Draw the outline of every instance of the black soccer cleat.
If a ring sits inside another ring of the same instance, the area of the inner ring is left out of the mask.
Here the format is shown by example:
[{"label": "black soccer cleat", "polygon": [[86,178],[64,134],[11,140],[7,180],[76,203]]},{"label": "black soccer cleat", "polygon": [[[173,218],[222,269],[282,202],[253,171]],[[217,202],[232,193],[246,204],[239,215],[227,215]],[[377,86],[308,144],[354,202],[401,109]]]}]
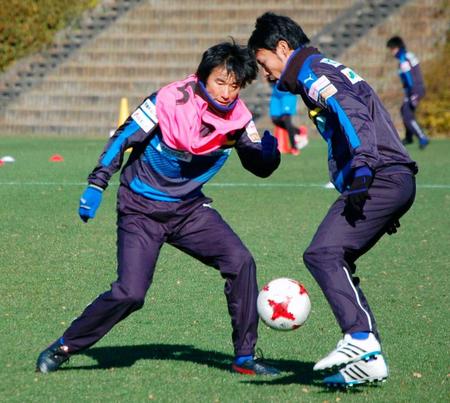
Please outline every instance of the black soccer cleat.
[{"label": "black soccer cleat", "polygon": [[402,140],[402,144],[406,146],[407,145],[409,145],[413,143],[413,140],[408,138],[405,138]]},{"label": "black soccer cleat", "polygon": [[48,373],[56,371],[63,363],[69,360],[69,354],[66,347],[61,343],[61,339],[59,339],[41,352],[37,360],[36,367],[36,372]]},{"label": "black soccer cleat", "polygon": [[235,363],[232,364],[232,371],[238,373],[248,375],[264,375],[275,376],[280,375],[280,371],[277,369],[266,364],[260,359],[253,358],[244,362],[243,364],[239,365]]}]

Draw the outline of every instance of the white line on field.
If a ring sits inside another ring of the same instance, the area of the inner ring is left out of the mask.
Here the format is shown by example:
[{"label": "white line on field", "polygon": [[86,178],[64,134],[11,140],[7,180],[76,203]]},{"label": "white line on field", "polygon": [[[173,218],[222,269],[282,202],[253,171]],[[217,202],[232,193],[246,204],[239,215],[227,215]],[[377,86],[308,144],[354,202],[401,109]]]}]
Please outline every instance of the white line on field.
[{"label": "white line on field", "polygon": [[[327,184],[321,183],[231,183],[225,183],[209,183],[204,186],[209,187],[242,187],[265,188],[330,188]],[[11,181],[9,182],[0,182],[0,186],[85,186],[87,182],[40,182],[36,181],[28,182],[23,182]],[[418,184],[417,187],[427,189],[450,189],[450,184]],[[118,186],[118,182],[110,183],[110,186]]]}]

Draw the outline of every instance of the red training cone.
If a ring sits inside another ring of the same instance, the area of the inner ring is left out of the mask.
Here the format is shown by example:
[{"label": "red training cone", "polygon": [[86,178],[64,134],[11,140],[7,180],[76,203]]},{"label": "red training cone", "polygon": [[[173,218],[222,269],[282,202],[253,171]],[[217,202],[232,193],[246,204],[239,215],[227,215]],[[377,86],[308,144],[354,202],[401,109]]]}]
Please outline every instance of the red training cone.
[{"label": "red training cone", "polygon": [[64,159],[61,155],[57,154],[53,154],[55,155],[52,155],[49,159],[50,162],[60,162],[64,161]]}]

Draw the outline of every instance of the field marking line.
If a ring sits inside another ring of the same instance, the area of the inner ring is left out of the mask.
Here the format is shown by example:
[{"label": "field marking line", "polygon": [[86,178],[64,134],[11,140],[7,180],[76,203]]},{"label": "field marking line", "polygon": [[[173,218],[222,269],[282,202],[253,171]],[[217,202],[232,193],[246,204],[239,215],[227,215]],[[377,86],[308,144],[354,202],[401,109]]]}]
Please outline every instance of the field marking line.
[{"label": "field marking line", "polygon": [[[210,187],[242,187],[265,188],[316,188],[329,189],[325,183],[248,183],[240,183],[226,182],[220,183],[208,183],[203,186]],[[44,182],[34,181],[30,182],[6,181],[4,182],[0,182],[0,186],[85,186],[88,182]],[[450,184],[417,184],[417,188],[430,189],[450,189]],[[108,185],[111,186],[118,186],[119,182],[113,182]]]}]

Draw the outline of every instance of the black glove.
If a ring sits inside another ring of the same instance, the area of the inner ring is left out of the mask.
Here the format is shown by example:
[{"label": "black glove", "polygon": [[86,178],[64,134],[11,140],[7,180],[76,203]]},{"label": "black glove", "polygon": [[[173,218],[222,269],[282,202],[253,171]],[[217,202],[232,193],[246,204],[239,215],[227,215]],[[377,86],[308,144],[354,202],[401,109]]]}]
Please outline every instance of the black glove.
[{"label": "black glove", "polygon": [[393,221],[389,223],[386,229],[386,233],[389,235],[395,234],[397,232],[397,228],[401,227],[400,226],[400,223],[398,219],[394,219]]},{"label": "black glove", "polygon": [[277,152],[278,144],[277,139],[273,136],[271,135],[270,131],[266,130],[263,135],[261,142],[263,159],[265,160],[269,160],[273,158],[273,157],[277,155],[278,151]]},{"label": "black glove", "polygon": [[373,179],[371,170],[367,167],[362,167],[357,169],[354,174],[354,178],[347,193],[346,203],[346,207],[358,215],[362,214],[364,205],[366,201],[371,198],[368,191]]}]

